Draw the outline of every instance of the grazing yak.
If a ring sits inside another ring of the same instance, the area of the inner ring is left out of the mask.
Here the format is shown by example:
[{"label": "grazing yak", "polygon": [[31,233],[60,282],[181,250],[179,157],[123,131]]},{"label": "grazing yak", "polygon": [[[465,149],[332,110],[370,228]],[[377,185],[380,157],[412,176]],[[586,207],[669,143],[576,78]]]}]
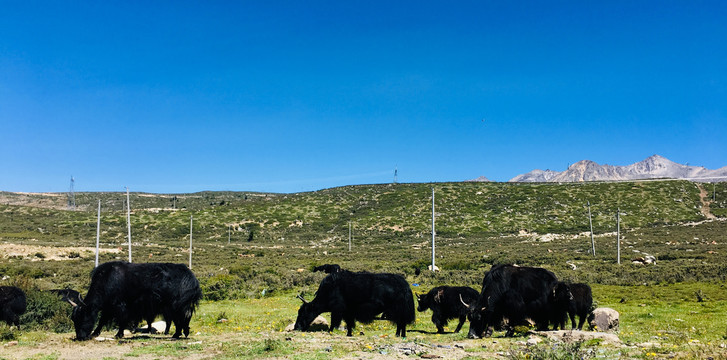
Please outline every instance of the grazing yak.
[{"label": "grazing yak", "polygon": [[477,300],[479,293],[478,291],[469,287],[460,287],[440,286],[434,288],[424,295],[417,295],[418,303],[417,311],[423,312],[430,308],[433,312],[431,320],[437,328],[438,333],[444,333],[444,328],[450,319],[460,319],[455,332],[458,333],[461,329],[466,319],[467,313],[467,308],[462,302],[472,303]]},{"label": "grazing yak", "polygon": [[352,272],[346,270],[330,274],[321,281],[315,297],[312,301],[308,302],[301,296],[298,297],[304,302],[299,310],[294,329],[304,331],[308,329],[312,321],[323,312],[331,312],[330,332],[340,325],[342,320],[346,322],[347,336],[352,336],[352,332],[355,326],[355,321],[366,323],[373,321],[377,315],[383,313],[383,317],[397,325],[396,336],[406,337],[406,325],[415,321],[415,313],[413,296],[409,285],[403,277],[399,275],[383,273]]},{"label": "grazing yak", "polygon": [[527,324],[527,319],[533,320],[539,330],[547,330],[551,319],[549,297],[557,281],[556,276],[551,272],[542,268],[522,267],[511,265],[495,265],[485,274],[481,294],[474,303],[463,303],[468,309],[468,318],[470,322],[468,337],[473,338],[486,337],[492,334],[493,326],[501,324],[504,318],[508,320],[508,329],[506,336],[512,335],[514,326]]},{"label": "grazing yak", "polygon": [[[189,323],[202,295],[199,283],[195,276],[185,265],[168,263],[155,263],[137,264],[118,261],[104,263],[93,270],[90,288],[85,298],[79,298],[80,303],[70,302],[75,307],[72,314],[77,340],[85,340],[99,335],[102,328],[108,321],[114,320],[119,327],[116,337],[121,339],[124,330],[136,325],[139,321],[146,320],[151,323],[157,315],[163,315],[165,319],[170,319],[175,325],[174,338],[179,338],[183,332],[187,337],[189,333]],[[101,315],[96,329],[92,331],[99,311]],[[167,323],[167,333],[170,328]]]},{"label": "grazing yak", "polygon": [[564,282],[557,282],[551,292],[549,300],[550,304],[551,323],[555,326],[552,328],[556,331],[559,327],[562,330],[566,330],[565,323],[568,316],[574,299],[568,284]]},{"label": "grazing yak", "polygon": [[[575,329],[582,330],[583,325],[591,311],[593,302],[591,289],[589,285],[580,283],[571,284],[567,284],[563,282],[558,282],[552,291],[551,298],[551,309],[552,321],[556,330],[559,326],[563,330],[565,330],[565,322],[568,316],[571,321],[571,329]],[[575,319],[576,315],[579,317],[579,322],[577,327]]]},{"label": "grazing yak", "polygon": [[312,272],[318,272],[320,271],[325,273],[328,274],[334,273],[342,271],[341,267],[337,264],[326,264],[315,267]]},{"label": "grazing yak", "polygon": [[19,288],[12,286],[0,286],[0,320],[4,321],[9,325],[14,325],[20,329],[20,325],[19,316],[26,311],[27,302],[25,293]]},{"label": "grazing yak", "polygon": [[585,321],[592,311],[593,304],[592,293],[590,286],[582,283],[577,283],[575,284],[570,284],[569,286],[572,297],[568,311],[572,324],[572,328],[576,328],[575,316],[577,315],[579,318],[577,329],[581,331]]}]

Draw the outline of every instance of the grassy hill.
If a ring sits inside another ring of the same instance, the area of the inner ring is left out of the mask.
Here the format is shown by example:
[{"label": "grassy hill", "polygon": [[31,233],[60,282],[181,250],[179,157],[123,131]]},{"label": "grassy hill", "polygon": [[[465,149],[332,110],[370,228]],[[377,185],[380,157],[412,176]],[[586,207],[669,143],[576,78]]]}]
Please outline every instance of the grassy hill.
[{"label": "grassy hill", "polygon": [[[339,263],[351,269],[384,270],[409,274],[431,262],[431,192],[434,187],[439,267],[451,271],[436,275],[476,284],[491,263],[512,262],[549,267],[576,279],[615,284],[643,281],[675,281],[712,278],[725,268],[715,249],[725,243],[724,222],[717,221],[695,226],[684,225],[707,219],[701,211],[700,184],[684,181],[560,184],[465,183],[399,184],[349,186],[295,194],[272,194],[241,192],[206,192],[190,194],[156,194],[134,193],[130,194],[134,261],[160,261],[187,262],[191,216],[193,224],[195,270],[211,289],[209,297],[250,297],[265,289],[291,289],[298,285],[316,284],[321,276],[304,271],[319,263]],[[102,260],[127,259],[125,193],[76,193],[76,210],[67,210],[67,194],[21,194],[4,192],[0,194],[0,243],[38,246],[37,250],[0,259],[0,273],[18,274],[76,287],[82,285],[94,263],[89,248],[95,245],[97,205],[101,200],[101,247],[114,252],[101,253]],[[614,267],[615,255],[616,211],[620,207],[624,262],[645,252],[675,266],[672,273],[659,268]],[[714,213],[724,217],[727,183],[716,185],[717,202],[710,205]],[[592,257],[586,203],[590,201],[596,242],[596,257]],[[52,247],[69,249],[61,255],[67,262],[50,261],[45,251]],[[348,251],[349,221],[352,225],[353,251]],[[581,270],[574,274],[567,271],[575,261]]]},{"label": "grassy hill", "polygon": [[[376,185],[349,186],[296,194],[273,194],[224,192],[166,195],[131,193],[131,205],[134,217],[133,226],[144,237],[175,238],[177,234],[170,234],[171,228],[188,227],[188,217],[194,215],[201,228],[209,236],[226,233],[228,225],[233,225],[236,233],[258,227],[264,232],[282,232],[294,237],[332,232],[345,228],[350,220],[358,230],[382,234],[422,235],[431,231],[431,189],[435,190],[435,205],[437,216],[437,233],[441,236],[476,236],[486,234],[510,234],[524,230],[541,233],[577,233],[589,230],[586,203],[591,202],[595,232],[614,231],[616,209],[621,208],[624,225],[632,228],[703,220],[698,184],[684,181],[562,184],[459,183]],[[66,194],[26,194],[0,193],[0,204],[24,204],[28,206],[3,207],[6,215],[1,221],[2,229],[17,229],[31,226],[14,224],[11,219],[30,220],[45,229],[71,227],[75,222],[95,224],[97,200],[101,200],[104,223],[115,231],[118,222],[125,226],[125,193],[76,193],[77,211],[66,211]],[[719,187],[719,199],[724,199],[725,187],[723,182]]]}]

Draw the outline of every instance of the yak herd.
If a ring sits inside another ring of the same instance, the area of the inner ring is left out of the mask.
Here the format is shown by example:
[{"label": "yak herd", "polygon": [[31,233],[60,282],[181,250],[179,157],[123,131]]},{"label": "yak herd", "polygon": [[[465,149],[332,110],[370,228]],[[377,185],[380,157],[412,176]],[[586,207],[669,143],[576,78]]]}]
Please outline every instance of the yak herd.
[{"label": "yak herd", "polygon": [[[494,329],[505,330],[507,336],[512,336],[516,326],[534,324],[538,330],[563,329],[569,316],[572,329],[581,329],[592,307],[591,288],[585,284],[569,284],[559,281],[554,274],[546,269],[513,265],[494,265],[484,276],[481,291],[466,287],[438,286],[423,294],[417,294],[419,313],[432,309],[432,321],[441,334],[449,320],[459,319],[455,333],[460,331],[466,319],[470,321],[469,338],[489,337]],[[133,329],[141,322],[149,322],[149,331],[154,331],[150,324],[160,315],[166,322],[165,334],[169,333],[171,325],[175,325],[174,338],[190,335],[189,322],[203,295],[198,280],[185,265],[168,263],[135,264],[119,261],[103,263],[92,272],[90,286],[84,298],[74,290],[51,290],[73,306],[72,317],[77,340],[86,340],[99,335],[103,327],[112,321],[118,326],[117,338],[123,337],[124,329]],[[384,319],[396,324],[396,336],[406,337],[406,326],[415,321],[414,295],[408,282],[401,275],[384,273],[354,272],[341,269],[338,265],[325,264],[314,269],[328,274],[321,282],[313,300],[308,301],[301,295],[297,296],[304,302],[299,309],[294,330],[306,331],[317,316],[325,312],[331,312],[330,332],[346,322],[347,336],[352,336],[356,321],[367,323],[377,319]],[[19,316],[26,311],[26,297],[21,289],[11,286],[0,286],[0,320],[19,327]],[[575,316],[580,318],[576,327]]]}]

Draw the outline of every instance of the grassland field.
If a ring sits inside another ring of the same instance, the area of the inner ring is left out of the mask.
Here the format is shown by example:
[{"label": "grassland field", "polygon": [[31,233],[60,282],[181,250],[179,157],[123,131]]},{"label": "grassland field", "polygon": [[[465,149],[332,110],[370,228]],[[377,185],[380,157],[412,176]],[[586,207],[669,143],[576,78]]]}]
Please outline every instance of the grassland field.
[{"label": "grassland field", "polygon": [[[68,287],[85,292],[93,265],[97,226],[97,205],[101,202],[100,262],[128,258],[125,193],[75,193],[75,208],[68,208],[68,194],[0,193],[0,285],[18,285],[29,293],[29,307],[20,330],[0,324],[0,358],[83,358],[86,351],[90,358],[291,358],[300,359],[420,357],[465,358],[563,358],[564,354],[575,354],[577,358],[727,358],[727,259],[727,183],[703,184],[684,181],[559,184],[456,183],[357,185],[296,194],[271,194],[240,192],[207,192],[191,194],[130,194],[133,262],[189,262],[190,221],[193,235],[192,269],[200,281],[205,298],[193,320],[191,338],[171,342],[168,336],[134,334],[121,341],[74,342],[67,304],[59,303],[40,290]],[[467,285],[479,290],[483,276],[492,264],[511,263],[548,268],[562,280],[590,283],[598,306],[615,308],[622,315],[618,335],[623,345],[606,345],[597,341],[568,343],[546,340],[537,345],[525,344],[534,334],[505,338],[498,332],[491,339],[466,340],[467,324],[460,334],[436,334],[429,313],[419,313],[407,339],[393,338],[395,327],[384,321],[357,325],[357,335],[347,339],[344,331],[299,333],[283,330],[294,321],[300,302],[294,297],[301,292],[311,299],[324,274],[311,272],[313,266],[334,262],[349,270],[402,273],[418,294],[438,285]],[[415,272],[431,263],[431,190],[435,190],[436,262],[440,272]],[[616,264],[616,209],[620,210],[621,264]],[[657,263],[645,266],[631,261],[651,254]],[[592,214],[595,256],[592,252],[587,202]],[[113,337],[111,328],[102,336]]]}]

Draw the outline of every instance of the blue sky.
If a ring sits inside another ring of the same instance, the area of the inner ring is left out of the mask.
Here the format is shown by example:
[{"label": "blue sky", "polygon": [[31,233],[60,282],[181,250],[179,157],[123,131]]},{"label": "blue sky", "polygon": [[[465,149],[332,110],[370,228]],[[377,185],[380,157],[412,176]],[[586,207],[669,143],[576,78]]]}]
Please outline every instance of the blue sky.
[{"label": "blue sky", "polygon": [[101,1],[1,1],[0,15],[0,191],[67,192],[71,175],[77,191],[136,191],[172,193],[218,190],[289,192],[308,191],[343,185],[392,182],[395,167],[400,182],[439,182],[468,180],[482,175],[499,182],[537,168],[561,171],[576,161],[587,159],[603,164],[629,165],[656,153],[676,162],[716,169],[727,165],[727,4],[723,1],[299,1]]}]

